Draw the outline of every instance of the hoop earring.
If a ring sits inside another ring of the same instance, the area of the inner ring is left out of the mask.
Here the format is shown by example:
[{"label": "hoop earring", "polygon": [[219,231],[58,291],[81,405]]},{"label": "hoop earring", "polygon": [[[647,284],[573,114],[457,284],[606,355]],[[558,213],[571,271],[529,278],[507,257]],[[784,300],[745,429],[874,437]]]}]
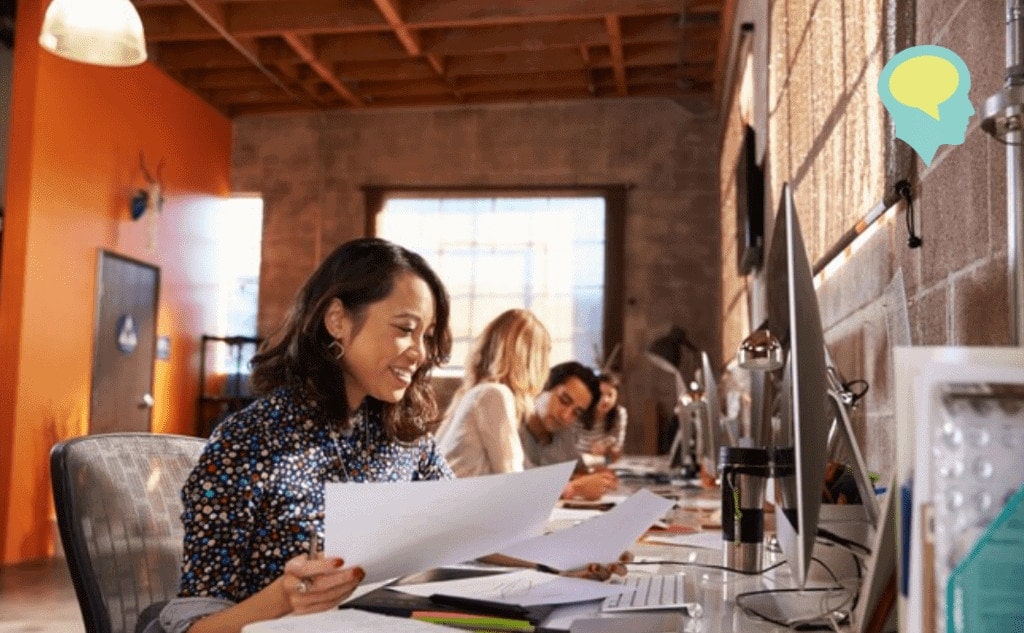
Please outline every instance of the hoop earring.
[{"label": "hoop earring", "polygon": [[343,357],[346,351],[344,345],[338,339],[334,339],[327,347],[327,348],[332,354],[336,360],[340,361]]}]

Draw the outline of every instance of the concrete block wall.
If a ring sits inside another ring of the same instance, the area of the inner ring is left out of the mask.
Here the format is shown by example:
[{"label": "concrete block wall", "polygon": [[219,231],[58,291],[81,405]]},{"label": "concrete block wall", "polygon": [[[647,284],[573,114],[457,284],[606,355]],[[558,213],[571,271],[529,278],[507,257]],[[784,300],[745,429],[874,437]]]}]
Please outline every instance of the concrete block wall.
[{"label": "concrete block wall", "polygon": [[674,382],[644,359],[642,347],[673,324],[684,326],[697,344],[709,350],[717,363],[720,335],[718,155],[719,125],[712,119],[699,117],[669,99],[638,99],[433,108],[256,116],[236,119],[233,164],[234,189],[259,192],[264,198],[264,231],[258,330],[266,337],[283,317],[298,286],[328,251],[339,243],[364,234],[366,210],[361,186],[413,185],[463,187],[504,185],[515,186],[628,184],[625,246],[626,276],[623,309],[625,399],[633,415],[627,442],[629,450],[652,451],[657,447],[656,403],[674,399]]},{"label": "concrete block wall", "polygon": [[[846,261],[821,281],[818,294],[829,349],[845,378],[864,378],[871,388],[853,420],[870,470],[892,473],[896,439],[891,347],[895,345],[1006,345],[1010,338],[1006,252],[1005,148],[979,129],[979,115],[972,116],[963,145],[941,146],[930,166],[887,132],[888,118],[877,95],[877,78],[889,54],[916,44],[938,44],[959,53],[971,71],[970,99],[976,109],[1003,85],[1005,4],[1002,0],[924,0],[893,3],[888,0],[849,0],[842,2],[775,0],[771,7],[771,68],[768,155],[769,211],[773,214],[782,181],[791,182],[812,262],[820,257],[903,177],[912,182],[918,230],[925,242],[921,249],[908,249],[904,203],[894,206],[840,258]],[[736,340],[730,322],[722,340]],[[728,163],[723,150],[723,172]]]}]

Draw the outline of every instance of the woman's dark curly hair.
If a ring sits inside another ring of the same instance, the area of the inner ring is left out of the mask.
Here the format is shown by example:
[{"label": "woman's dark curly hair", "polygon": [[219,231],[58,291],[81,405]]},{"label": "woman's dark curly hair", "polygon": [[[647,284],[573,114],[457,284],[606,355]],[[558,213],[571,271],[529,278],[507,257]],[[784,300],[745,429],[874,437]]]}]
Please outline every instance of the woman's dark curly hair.
[{"label": "woman's dark curly hair", "polygon": [[431,369],[446,361],[450,353],[452,339],[449,327],[449,298],[442,282],[421,256],[386,240],[375,238],[361,238],[342,244],[327,257],[299,290],[286,319],[277,333],[264,344],[252,360],[251,384],[256,393],[265,394],[285,385],[295,388],[317,401],[328,416],[341,420],[343,425],[348,425],[351,412],[347,401],[344,372],[328,346],[334,341],[324,324],[325,314],[332,300],[339,299],[355,320],[356,332],[362,326],[368,306],[389,297],[397,277],[407,272],[417,275],[428,285],[433,296],[435,316],[433,336],[426,341],[428,358],[416,371],[403,398],[397,403],[373,402],[382,408],[385,433],[389,438],[409,443],[436,429],[440,418],[430,379]]}]

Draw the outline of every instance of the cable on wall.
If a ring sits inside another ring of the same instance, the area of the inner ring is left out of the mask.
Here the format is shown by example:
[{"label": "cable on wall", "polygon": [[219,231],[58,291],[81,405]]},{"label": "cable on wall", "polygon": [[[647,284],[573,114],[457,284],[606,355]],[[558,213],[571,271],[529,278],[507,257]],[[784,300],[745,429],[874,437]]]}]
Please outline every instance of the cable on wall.
[{"label": "cable on wall", "polygon": [[915,232],[915,212],[913,204],[912,189],[908,180],[900,180],[895,185],[895,191],[907,204],[907,212],[905,217],[908,234],[908,247],[912,249],[921,247],[924,239]]}]

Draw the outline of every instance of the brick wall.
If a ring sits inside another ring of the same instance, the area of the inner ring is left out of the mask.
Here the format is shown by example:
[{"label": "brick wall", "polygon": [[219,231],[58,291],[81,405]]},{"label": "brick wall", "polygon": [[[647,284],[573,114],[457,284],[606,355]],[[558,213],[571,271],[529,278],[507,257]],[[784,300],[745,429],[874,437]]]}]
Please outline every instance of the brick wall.
[{"label": "brick wall", "polygon": [[685,327],[698,344],[710,350],[717,363],[720,334],[719,297],[718,124],[712,119],[699,117],[670,100],[604,100],[587,102],[261,116],[236,119],[233,172],[235,190],[260,192],[264,198],[264,232],[258,331],[266,336],[281,319],[298,286],[331,247],[364,233],[365,205],[361,187],[368,185],[422,185],[426,186],[628,184],[625,253],[627,267],[623,301],[625,397],[633,416],[628,441],[631,450],[654,450],[657,432],[656,401],[671,407],[675,384],[642,358],[643,345],[675,323]]},{"label": "brick wall", "polygon": [[[888,118],[876,93],[881,66],[895,52],[916,44],[941,44],[961,55],[971,72],[970,98],[976,109],[1003,85],[1005,3],[1001,0],[931,0],[922,2],[775,0],[770,9],[771,36],[767,180],[770,215],[774,212],[782,182],[791,182],[812,263],[824,254],[877,203],[888,198],[897,179],[912,181],[922,249],[908,249],[904,204],[892,206],[849,258],[820,284],[819,299],[829,349],[844,376],[868,379],[871,388],[854,421],[870,469],[890,474],[895,457],[895,426],[891,347],[896,344],[931,345],[1005,345],[1010,338],[1006,267],[1005,149],[981,130],[979,116],[973,116],[963,145],[942,146],[929,167],[890,134]],[[722,174],[731,164],[728,139],[739,133],[727,125]],[[736,341],[736,318],[726,322],[723,341]],[[724,271],[723,290],[737,286]],[[728,200],[723,192],[723,218],[729,217]],[[747,282],[756,288],[764,281],[753,275]],[[723,244],[733,239],[724,223]]]}]

